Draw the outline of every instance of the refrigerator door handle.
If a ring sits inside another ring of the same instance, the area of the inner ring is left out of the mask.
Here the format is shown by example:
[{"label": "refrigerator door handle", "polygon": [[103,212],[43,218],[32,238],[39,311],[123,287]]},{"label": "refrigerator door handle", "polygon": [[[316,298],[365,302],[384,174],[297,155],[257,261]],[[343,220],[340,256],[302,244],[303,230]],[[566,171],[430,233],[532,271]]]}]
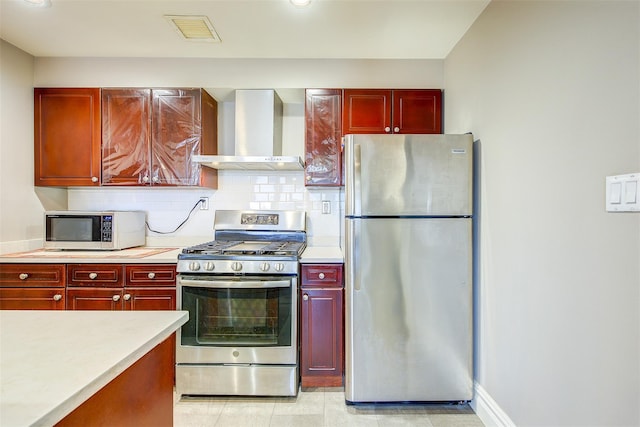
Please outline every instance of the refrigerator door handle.
[{"label": "refrigerator door handle", "polygon": [[354,204],[354,215],[361,215],[361,154],[361,144],[354,144],[354,186],[353,190]]},{"label": "refrigerator door handle", "polygon": [[345,259],[349,261],[345,263],[346,273],[346,280],[347,286],[353,289],[353,291],[358,291],[361,289],[360,278],[358,274],[358,261],[360,250],[359,236],[361,232],[361,220],[349,220],[347,223],[345,241],[346,239],[346,255]]}]

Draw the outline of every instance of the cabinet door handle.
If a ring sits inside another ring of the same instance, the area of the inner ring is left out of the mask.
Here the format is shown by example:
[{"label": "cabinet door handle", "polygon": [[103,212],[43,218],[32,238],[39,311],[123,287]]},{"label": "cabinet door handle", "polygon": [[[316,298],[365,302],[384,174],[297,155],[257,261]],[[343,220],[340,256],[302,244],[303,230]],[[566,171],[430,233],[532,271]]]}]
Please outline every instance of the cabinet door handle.
[{"label": "cabinet door handle", "polygon": [[22,280],[26,280],[29,276],[29,274],[25,273],[20,273],[19,275],[19,279]]},{"label": "cabinet door handle", "polygon": [[88,277],[92,280],[96,279],[98,276],[98,274],[94,272],[90,272]]},{"label": "cabinet door handle", "polygon": [[387,127],[384,128],[384,130],[386,133],[390,133],[391,129],[391,128],[387,126]]},{"label": "cabinet door handle", "polygon": [[151,273],[148,273],[147,277],[150,279],[154,279],[155,277],[155,273],[153,272],[149,272]]},{"label": "cabinet door handle", "polygon": [[56,301],[60,301],[62,299],[62,295],[58,294],[57,294],[53,296],[53,300]]},{"label": "cabinet door handle", "polygon": [[302,299],[305,301],[307,301],[309,298],[308,294],[303,294]]},{"label": "cabinet door handle", "polygon": [[124,298],[125,301],[129,301],[131,299],[131,295],[129,294],[124,294],[123,298]]},{"label": "cabinet door handle", "polygon": [[113,295],[112,298],[113,301],[116,302],[120,300],[120,295]]},{"label": "cabinet door handle", "polygon": [[394,133],[396,133],[400,132],[400,128],[398,127],[394,127]]},{"label": "cabinet door handle", "polygon": [[325,274],[323,273],[319,273],[319,276],[318,274],[319,279],[323,280],[325,278]]},{"label": "cabinet door handle", "polygon": [[144,177],[143,175],[142,182],[145,183],[149,182],[149,178],[146,174]]},{"label": "cabinet door handle", "polygon": [[93,176],[91,179],[92,182],[97,183],[99,181],[98,177]]}]

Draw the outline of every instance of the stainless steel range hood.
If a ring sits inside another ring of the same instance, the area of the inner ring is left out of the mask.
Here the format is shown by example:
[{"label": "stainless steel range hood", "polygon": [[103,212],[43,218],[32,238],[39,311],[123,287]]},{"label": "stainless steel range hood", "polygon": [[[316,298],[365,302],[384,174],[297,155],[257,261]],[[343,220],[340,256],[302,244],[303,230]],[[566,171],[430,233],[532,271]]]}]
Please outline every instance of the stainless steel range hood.
[{"label": "stainless steel range hood", "polygon": [[199,155],[193,156],[193,161],[200,163],[204,166],[222,170],[304,170],[304,163],[300,157],[290,156],[282,156],[282,125],[283,107],[282,102],[274,90],[236,90],[235,97],[235,155]]}]

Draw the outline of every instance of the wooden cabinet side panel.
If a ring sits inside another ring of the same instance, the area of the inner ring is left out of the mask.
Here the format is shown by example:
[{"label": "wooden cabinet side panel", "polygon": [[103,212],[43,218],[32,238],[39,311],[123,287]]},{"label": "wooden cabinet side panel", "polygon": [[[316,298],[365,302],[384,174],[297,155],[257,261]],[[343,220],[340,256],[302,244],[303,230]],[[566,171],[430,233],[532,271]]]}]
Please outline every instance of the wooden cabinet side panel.
[{"label": "wooden cabinet side panel", "polygon": [[0,310],[64,310],[66,305],[64,296],[66,291],[62,288],[0,288]]},{"label": "wooden cabinet side panel", "polygon": [[92,425],[128,427],[151,426],[173,426],[173,355],[175,351],[173,339],[167,339],[157,346],[60,421],[56,426],[63,427]]},{"label": "wooden cabinet side panel", "polygon": [[393,90],[393,128],[395,133],[414,134],[433,134],[442,132],[442,94],[441,90]]},{"label": "wooden cabinet side panel", "polygon": [[151,101],[151,91],[147,89],[103,89],[102,94],[102,181],[103,185],[147,185],[150,179]]},{"label": "wooden cabinet side panel", "polygon": [[101,108],[99,88],[34,88],[34,181],[36,186],[100,186],[101,167]]}]

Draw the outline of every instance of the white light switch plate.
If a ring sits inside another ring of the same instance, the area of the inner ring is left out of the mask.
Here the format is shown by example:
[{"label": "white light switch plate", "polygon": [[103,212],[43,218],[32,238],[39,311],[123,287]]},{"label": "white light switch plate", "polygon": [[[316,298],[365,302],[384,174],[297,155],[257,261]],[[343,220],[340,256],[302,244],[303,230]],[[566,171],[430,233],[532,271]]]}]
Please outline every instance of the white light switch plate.
[{"label": "white light switch plate", "polygon": [[640,172],[631,174],[612,176],[606,177],[606,210],[610,212],[640,212]]}]

